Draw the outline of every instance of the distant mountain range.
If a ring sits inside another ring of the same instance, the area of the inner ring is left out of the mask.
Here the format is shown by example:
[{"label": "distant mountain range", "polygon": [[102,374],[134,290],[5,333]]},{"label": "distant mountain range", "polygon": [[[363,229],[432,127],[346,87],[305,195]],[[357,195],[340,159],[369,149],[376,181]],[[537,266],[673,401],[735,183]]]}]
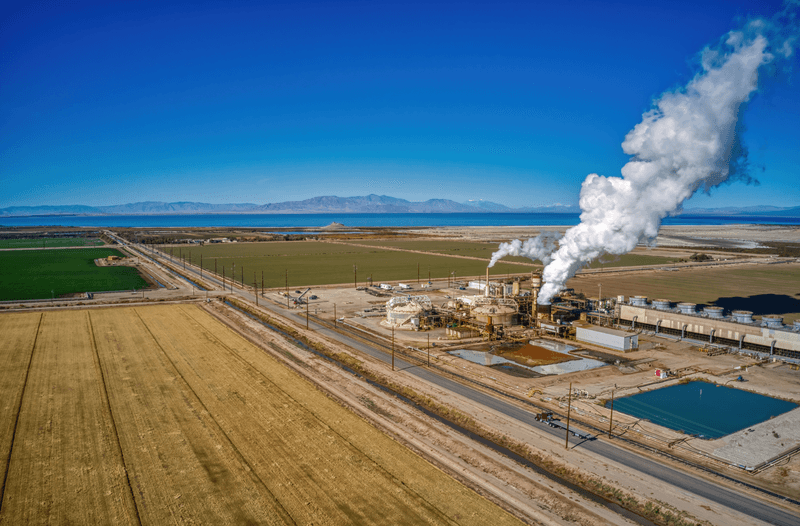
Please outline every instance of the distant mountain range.
[{"label": "distant mountain range", "polygon": [[[484,200],[472,200],[462,203],[444,199],[430,199],[419,203],[392,197],[372,194],[367,196],[348,197],[322,196],[304,200],[262,204],[247,203],[227,204],[215,204],[192,202],[141,202],[108,206],[65,205],[55,206],[19,206],[0,209],[0,217],[78,215],[172,215],[237,213],[248,214],[275,214],[352,213],[552,213],[577,214],[582,211],[576,206],[558,204],[550,206],[514,208]],[[681,215],[746,215],[800,217],[800,207],[783,208],[772,206],[757,206],[740,208],[685,209]]]},{"label": "distant mountain range", "polygon": [[703,215],[726,216],[770,216],[793,217],[800,217],[800,207],[779,207],[767,205],[742,207],[706,208],[698,208],[686,209],[680,214],[694,216]]},{"label": "distant mountain range", "polygon": [[394,197],[371,194],[367,196],[346,197],[330,196],[321,196],[304,200],[262,204],[247,203],[227,204],[215,204],[192,202],[141,202],[108,206],[65,205],[57,206],[19,206],[0,209],[0,217],[30,216],[79,215],[156,215],[179,214],[206,214],[225,213],[274,214],[353,213],[495,213],[499,212],[516,213],[580,213],[578,207],[558,205],[547,207],[540,207],[513,209],[500,204],[482,200],[460,203],[445,199],[431,199],[421,202],[414,202]]}]

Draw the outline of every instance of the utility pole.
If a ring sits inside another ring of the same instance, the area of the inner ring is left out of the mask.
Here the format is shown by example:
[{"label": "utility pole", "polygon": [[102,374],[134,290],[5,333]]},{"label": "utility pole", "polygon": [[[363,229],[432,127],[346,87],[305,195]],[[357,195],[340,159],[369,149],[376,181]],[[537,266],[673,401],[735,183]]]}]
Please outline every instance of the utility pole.
[{"label": "utility pole", "polygon": [[357,288],[357,265],[354,264],[353,266],[354,272],[354,288],[358,289]]},{"label": "utility pole", "polygon": [[264,272],[262,269],[261,274],[261,292],[263,295],[264,283]]},{"label": "utility pole", "polygon": [[215,258],[214,261],[214,273],[218,275],[217,264],[217,258]]},{"label": "utility pole", "polygon": [[394,368],[395,348],[395,339],[394,332],[395,328],[393,323],[392,325],[392,371],[394,371],[395,367]]},{"label": "utility pole", "polygon": [[243,279],[243,265],[241,268],[241,275],[240,280],[242,288],[244,288]]},{"label": "utility pole", "polygon": [[287,295],[287,308],[288,306],[288,269],[286,269],[285,272],[285,291]]},{"label": "utility pole", "polygon": [[256,305],[258,306],[258,294],[259,296],[258,289],[258,285],[256,279],[256,273],[254,270],[254,289],[256,301]]},{"label": "utility pole", "polygon": [[427,363],[429,367],[430,365],[430,333],[428,333],[427,336],[428,341],[427,346]]},{"label": "utility pole", "polygon": [[612,388],[611,403],[611,413],[609,421],[609,438],[612,438],[613,415],[614,392],[614,391]]},{"label": "utility pole", "polygon": [[336,305],[336,303],[333,304],[334,310],[334,326],[336,329],[337,323]]},{"label": "utility pole", "polygon": [[418,277],[417,279],[417,283],[419,286],[420,282],[420,264],[418,261],[417,270]]},{"label": "utility pole", "polygon": [[225,290],[225,267],[223,264],[222,271],[222,275],[223,293]]},{"label": "utility pole", "polygon": [[571,400],[572,384],[570,381],[568,400],[568,409],[566,429],[566,434],[565,449],[568,449],[569,429],[570,418],[571,404]]},{"label": "utility pole", "polygon": [[309,303],[310,303],[307,299],[306,302],[307,307],[306,311],[306,315],[307,321],[306,328],[308,331],[309,327]]},{"label": "utility pole", "polygon": [[202,279],[203,261],[203,256],[201,252],[200,259],[200,278]]}]

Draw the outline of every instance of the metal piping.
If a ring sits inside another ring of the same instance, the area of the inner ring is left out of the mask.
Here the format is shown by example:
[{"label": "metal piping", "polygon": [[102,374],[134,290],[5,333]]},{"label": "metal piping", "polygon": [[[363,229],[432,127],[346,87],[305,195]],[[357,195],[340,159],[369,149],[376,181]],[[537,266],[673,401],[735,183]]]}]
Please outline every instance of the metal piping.
[{"label": "metal piping", "polygon": [[658,334],[660,325],[661,324],[663,320],[657,320],[655,334]]},{"label": "metal piping", "polygon": [[713,343],[713,339],[715,331],[715,329],[711,329],[709,339],[709,343]]}]

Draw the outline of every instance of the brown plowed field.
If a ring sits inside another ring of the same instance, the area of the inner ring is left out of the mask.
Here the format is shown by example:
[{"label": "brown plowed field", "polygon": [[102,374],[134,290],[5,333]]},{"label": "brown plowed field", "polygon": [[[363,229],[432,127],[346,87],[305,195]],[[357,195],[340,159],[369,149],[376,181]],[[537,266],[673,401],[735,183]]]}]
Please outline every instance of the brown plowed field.
[{"label": "brown plowed field", "polygon": [[[2,379],[4,420],[17,420],[13,402],[5,402],[24,389],[0,517],[2,523],[190,523],[225,524],[244,523],[519,524],[516,520],[324,395],[302,378],[194,305],[45,313],[39,328],[39,314],[0,315],[0,328],[17,343],[0,345],[0,359],[13,360],[15,380]],[[11,441],[3,426],[2,445],[7,453]],[[32,347],[33,358],[26,385],[25,376]]]},{"label": "brown plowed field", "polygon": [[88,314],[79,310],[43,314],[24,390],[10,458],[0,520],[7,524],[136,524],[137,518],[102,383],[99,377],[91,337]]}]

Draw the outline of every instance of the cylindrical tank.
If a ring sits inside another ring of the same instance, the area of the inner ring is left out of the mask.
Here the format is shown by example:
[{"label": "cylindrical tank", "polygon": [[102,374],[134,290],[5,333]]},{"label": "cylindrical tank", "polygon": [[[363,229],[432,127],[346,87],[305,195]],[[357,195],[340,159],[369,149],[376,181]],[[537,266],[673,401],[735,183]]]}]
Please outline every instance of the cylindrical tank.
[{"label": "cylindrical tank", "polygon": [[491,319],[492,324],[496,326],[505,325],[513,325],[517,323],[517,309],[512,306],[508,305],[482,304],[472,309],[472,316],[480,322],[487,323]]},{"label": "cylindrical tank", "polygon": [[647,297],[645,296],[631,296],[630,298],[630,302],[632,306],[642,307],[646,307],[647,305]]},{"label": "cylindrical tank", "polygon": [[542,280],[541,276],[536,274],[532,274],[531,279],[531,287],[536,289],[541,288],[542,284]]},{"label": "cylindrical tank", "polygon": [[423,310],[417,303],[409,303],[387,309],[386,321],[390,325],[398,326],[404,323],[419,324],[419,315]]},{"label": "cylindrical tank", "polygon": [[696,314],[696,304],[692,303],[680,303],[677,305],[682,314]]},{"label": "cylindrical tank", "polygon": [[724,317],[724,308],[720,307],[709,306],[704,308],[704,312],[709,318],[720,319]]},{"label": "cylindrical tank", "polygon": [[752,314],[754,313],[751,311],[740,310],[732,311],[733,320],[739,323],[749,324],[753,323]]},{"label": "cylindrical tank", "polygon": [[618,295],[617,298],[617,303],[621,304],[625,303],[625,296],[623,295]]},{"label": "cylindrical tank", "polygon": [[800,318],[799,320],[795,320],[793,323],[793,330],[796,331],[800,331]]},{"label": "cylindrical tank", "polygon": [[766,327],[771,328],[783,328],[783,317],[772,315],[767,316],[762,316],[762,325],[766,325]]},{"label": "cylindrical tank", "polygon": [[671,307],[671,303],[669,300],[663,299],[654,299],[652,302],[653,307],[657,309],[658,310],[666,311],[670,309]]},{"label": "cylindrical tank", "polygon": [[518,296],[520,292],[520,285],[519,281],[514,281],[512,287],[512,295],[514,296]]}]

